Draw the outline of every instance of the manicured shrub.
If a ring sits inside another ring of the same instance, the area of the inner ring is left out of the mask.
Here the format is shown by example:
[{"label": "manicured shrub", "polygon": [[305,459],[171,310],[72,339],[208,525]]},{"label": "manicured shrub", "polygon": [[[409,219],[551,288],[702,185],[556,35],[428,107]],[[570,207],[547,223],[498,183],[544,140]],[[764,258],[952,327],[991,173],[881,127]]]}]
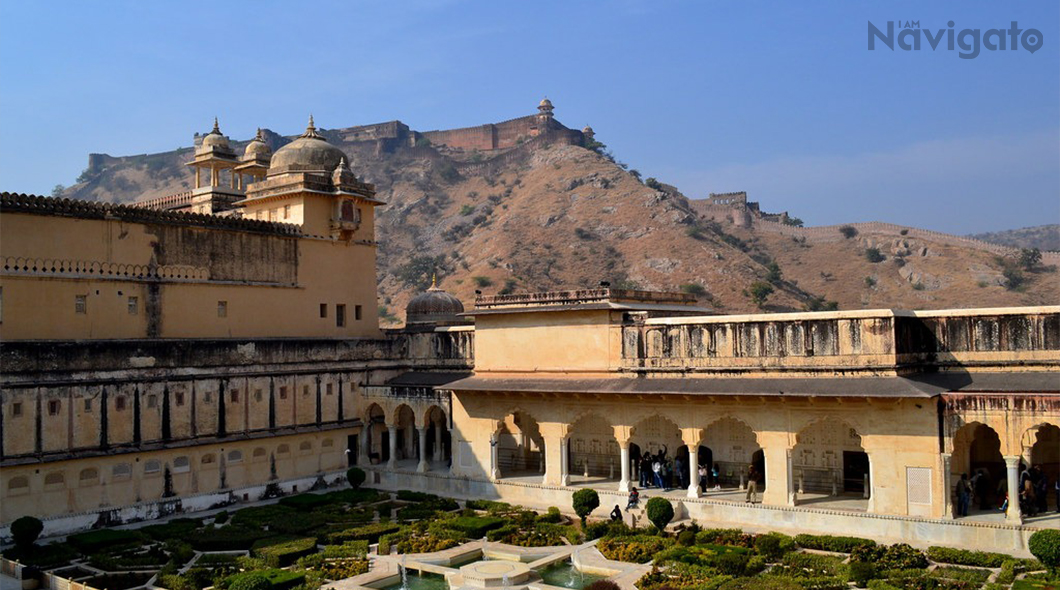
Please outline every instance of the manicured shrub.
[{"label": "manicured shrub", "polygon": [[720,586],[719,590],[804,590],[804,588],[791,579],[775,576],[761,575],[759,576],[738,578],[728,581]]},{"label": "manicured shrub", "polygon": [[583,526],[585,525],[588,515],[600,505],[599,497],[596,491],[592,489],[581,489],[575,492],[572,497],[573,508],[575,512],[580,518]]},{"label": "manicured shrub", "polygon": [[929,566],[927,558],[924,553],[906,544],[901,543],[889,546],[860,546],[854,549],[850,558],[852,562],[873,562],[881,569],[888,570],[923,569]]},{"label": "manicured shrub", "polygon": [[[220,581],[218,588],[230,590],[286,590],[300,585],[305,582],[305,573],[276,569],[268,569],[241,573]],[[264,586],[255,578],[262,578],[267,582]]]},{"label": "manicured shrub", "polygon": [[187,539],[188,543],[195,549],[201,551],[221,551],[244,550],[250,549],[256,542],[269,537],[275,537],[275,534],[256,529],[246,528],[232,524],[222,528],[211,530],[207,533],[192,536]]},{"label": "manicured shrub", "polygon": [[658,528],[661,534],[663,534],[665,527],[674,517],[674,510],[672,505],[667,499],[657,496],[649,499],[646,505],[646,511],[648,519]]},{"label": "manicured shrub", "polygon": [[325,495],[337,502],[341,502],[353,505],[372,503],[380,501],[384,499],[384,495],[375,490],[369,489],[347,489],[330,492]]},{"label": "manicured shrub", "polygon": [[1047,567],[1052,574],[1057,574],[1060,567],[1060,530],[1052,529],[1044,529],[1038,531],[1031,535],[1028,543],[1028,547],[1031,553],[1043,564]]},{"label": "manicured shrub", "polygon": [[837,552],[844,553],[851,553],[856,547],[863,546],[875,546],[876,542],[872,540],[863,538],[844,536],[820,535],[799,534],[795,537],[795,541],[800,547],[811,549]]},{"label": "manicured shrub", "polygon": [[31,516],[23,516],[13,521],[10,527],[10,532],[16,547],[24,551],[32,547],[35,543],[43,530],[43,524],[41,520]]},{"label": "manicured shrub", "polygon": [[332,503],[333,499],[325,495],[306,493],[293,496],[284,497],[279,502],[279,504],[302,511],[310,511]]},{"label": "manicured shrub", "polygon": [[1011,560],[1011,556],[1003,554],[935,546],[931,546],[927,551],[927,555],[933,562],[993,568],[1000,567],[1007,560]]},{"label": "manicured shrub", "polygon": [[686,547],[691,546],[695,544],[695,533],[690,530],[685,530],[678,534],[677,539],[678,544]]},{"label": "manicured shrub", "polygon": [[67,542],[83,554],[92,554],[100,552],[104,549],[120,545],[134,545],[142,542],[143,537],[139,532],[111,529],[101,529],[68,536]]},{"label": "manicured shrub", "polygon": [[846,579],[855,583],[859,588],[865,588],[869,581],[875,579],[877,575],[877,569],[874,563],[858,562],[853,562],[848,565],[846,572]]},{"label": "manicured shrub", "polygon": [[263,558],[268,566],[278,568],[289,566],[302,557],[316,552],[316,539],[310,537],[289,540],[267,539],[256,542],[252,548],[255,556]]},{"label": "manicured shrub", "polygon": [[739,529],[705,529],[696,534],[696,540],[697,544],[711,544],[735,546],[751,548],[754,547],[755,536],[745,533]]},{"label": "manicured shrub", "polygon": [[16,560],[25,565],[46,569],[66,564],[78,557],[78,553],[68,543],[52,543],[46,545],[32,546],[24,550],[18,547],[14,547],[3,552],[3,556],[9,559]]},{"label": "manicured shrub", "polygon": [[833,556],[808,553],[789,553],[782,558],[782,567],[775,568],[773,572],[778,575],[785,575],[791,577],[833,577],[839,575],[843,569],[843,559]]},{"label": "manicured shrub", "polygon": [[366,481],[366,473],[361,469],[356,467],[352,467],[346,471],[346,478],[352,489],[356,490]]},{"label": "manicured shrub", "polygon": [[507,503],[489,500],[469,500],[465,502],[465,506],[470,509],[492,511],[505,511],[509,510],[513,507]]},{"label": "manicured shrub", "polygon": [[713,561],[713,566],[717,568],[721,573],[735,577],[744,575],[746,566],[750,558],[748,554],[733,552],[728,552],[716,556]]},{"label": "manicured shrub", "polygon": [[787,535],[774,532],[758,536],[755,540],[755,548],[757,552],[770,560],[775,560],[790,552],[795,551],[796,547],[794,539]]},{"label": "manicured shrub", "polygon": [[558,507],[552,506],[554,507],[549,507],[547,513],[537,517],[537,522],[552,523],[560,523],[563,519],[562,515]]},{"label": "manicured shrub", "polygon": [[656,554],[673,545],[673,540],[655,536],[641,535],[633,536],[609,537],[602,538],[597,545],[597,549],[608,559],[633,563],[646,563],[652,560]]},{"label": "manicured shrub", "polygon": [[749,559],[745,567],[745,575],[751,576],[762,572],[767,566],[766,558],[761,555],[755,555]]},{"label": "manicured shrub", "polygon": [[354,541],[363,540],[371,543],[375,543],[385,534],[397,532],[402,527],[396,523],[381,522],[362,526],[349,528],[344,530],[327,533],[324,536],[324,544],[342,544],[348,541]]},{"label": "manicured shrub", "polygon": [[484,516],[474,516],[472,517],[458,517],[445,522],[444,526],[449,529],[459,531],[468,537],[474,539],[479,539],[486,536],[487,532],[504,526],[506,522],[504,518]]},{"label": "manicured shrub", "polygon": [[228,585],[229,590],[270,590],[271,583],[268,577],[262,572],[248,572],[235,575]]}]

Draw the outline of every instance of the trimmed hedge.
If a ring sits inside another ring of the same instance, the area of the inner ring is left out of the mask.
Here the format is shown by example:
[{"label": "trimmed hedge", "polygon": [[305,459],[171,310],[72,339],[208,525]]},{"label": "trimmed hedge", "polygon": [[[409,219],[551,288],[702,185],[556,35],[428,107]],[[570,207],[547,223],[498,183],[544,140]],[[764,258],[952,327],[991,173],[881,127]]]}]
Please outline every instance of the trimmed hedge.
[{"label": "trimmed hedge", "polygon": [[877,546],[876,542],[872,540],[864,538],[845,536],[798,534],[794,539],[799,546],[804,548],[811,549],[837,552],[842,553],[851,553],[856,548],[860,546]]},{"label": "trimmed hedge", "polygon": [[384,494],[372,489],[348,489],[330,492],[323,495],[335,501],[346,503],[353,505],[372,503],[378,502],[388,498]]},{"label": "trimmed hedge", "polygon": [[306,493],[293,496],[284,497],[280,499],[279,504],[293,508],[300,511],[309,511],[335,502],[335,500],[326,495]]},{"label": "trimmed hedge", "polygon": [[3,552],[4,557],[12,560],[16,560],[25,565],[34,566],[44,569],[65,565],[78,557],[77,551],[66,543],[53,543],[45,545],[35,545],[24,550],[16,547],[11,548]]},{"label": "trimmed hedge", "polygon": [[696,534],[696,543],[702,545],[707,544],[726,545],[750,548],[754,547],[755,538],[754,535],[748,534],[739,529],[704,529]]},{"label": "trimmed hedge", "polygon": [[238,590],[242,588],[256,588],[256,583],[252,580],[262,578],[268,581],[270,590],[287,590],[305,583],[305,573],[276,569],[250,571],[236,574],[220,581],[218,587],[224,589]]},{"label": "trimmed hedge", "polygon": [[310,537],[286,540],[274,539],[267,539],[256,542],[252,548],[254,555],[265,560],[266,565],[275,568],[281,568],[291,565],[301,557],[315,553],[317,548],[315,538]]},{"label": "trimmed hedge", "polygon": [[102,529],[77,534],[67,537],[67,543],[84,554],[93,554],[114,546],[132,544],[141,544],[145,537],[138,532],[126,530]]},{"label": "trimmed hedge", "polygon": [[207,532],[189,537],[187,541],[194,549],[201,551],[219,551],[248,550],[257,542],[263,539],[277,536],[261,530],[241,527],[234,524],[217,529],[213,529]]},{"label": "trimmed hedge", "polygon": [[853,562],[871,562],[876,564],[878,568],[885,570],[890,569],[896,570],[917,569],[924,569],[928,567],[929,563],[925,554],[907,544],[901,543],[895,545],[885,546],[860,546],[854,549],[849,560]]},{"label": "trimmed hedge", "polygon": [[478,539],[484,537],[489,531],[505,526],[506,520],[498,517],[480,516],[461,516],[443,523],[446,528],[462,532],[468,537],[472,539]]},{"label": "trimmed hedge", "polygon": [[201,519],[180,518],[172,520],[164,524],[149,525],[139,529],[141,533],[145,534],[152,539],[158,541],[164,541],[172,539],[186,539],[195,534],[196,530],[202,526]]},{"label": "trimmed hedge", "polygon": [[1005,561],[1013,559],[1011,556],[1003,554],[935,546],[931,546],[927,551],[927,555],[933,562],[993,568],[1001,567]]},{"label": "trimmed hedge", "polygon": [[632,536],[612,537],[603,537],[597,545],[597,549],[608,559],[633,563],[646,563],[652,560],[657,553],[673,545],[674,541],[672,539],[651,535],[641,535]]},{"label": "trimmed hedge", "polygon": [[335,545],[339,544],[343,544],[349,541],[367,541],[370,543],[376,543],[384,535],[396,532],[400,530],[401,526],[395,523],[383,522],[363,526],[355,527],[324,534],[323,544]]}]

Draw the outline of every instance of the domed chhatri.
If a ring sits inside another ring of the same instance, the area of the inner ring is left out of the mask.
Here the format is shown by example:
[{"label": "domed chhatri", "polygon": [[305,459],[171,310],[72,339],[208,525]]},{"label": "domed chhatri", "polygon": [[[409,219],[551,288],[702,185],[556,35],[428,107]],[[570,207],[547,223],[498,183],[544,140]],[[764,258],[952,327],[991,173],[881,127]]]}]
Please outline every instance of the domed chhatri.
[{"label": "domed chhatri", "polygon": [[201,147],[204,149],[214,148],[227,149],[229,148],[229,142],[227,137],[220,132],[218,120],[215,116],[214,126],[210,133],[204,136],[201,143]]},{"label": "domed chhatri", "polygon": [[259,157],[270,158],[272,151],[265,141],[263,131],[259,127],[256,136],[247,144],[244,155],[244,160],[251,160]]},{"label": "domed chhatri", "polygon": [[311,115],[306,131],[299,137],[290,143],[280,148],[274,153],[269,170],[269,175],[291,171],[324,172],[331,173],[345,156],[342,150],[328,143],[324,137],[318,133],[314,125],[313,117]]},{"label": "domed chhatri", "polygon": [[436,286],[436,280],[432,279],[432,285],[427,291],[412,298],[406,307],[406,325],[421,324],[449,324],[464,323],[464,319],[458,315],[464,312],[464,307],[460,300]]}]

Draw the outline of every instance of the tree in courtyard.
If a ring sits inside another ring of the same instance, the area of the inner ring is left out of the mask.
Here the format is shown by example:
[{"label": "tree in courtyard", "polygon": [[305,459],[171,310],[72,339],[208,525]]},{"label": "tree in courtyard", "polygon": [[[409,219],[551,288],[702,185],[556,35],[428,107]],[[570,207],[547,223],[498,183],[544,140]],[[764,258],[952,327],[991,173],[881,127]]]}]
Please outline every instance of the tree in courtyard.
[{"label": "tree in courtyard", "polygon": [[757,307],[762,308],[769,296],[774,293],[774,287],[767,282],[761,281],[755,281],[746,289],[743,292]]},{"label": "tree in courtyard", "polygon": [[364,471],[356,467],[352,467],[346,471],[346,477],[352,489],[357,489],[366,481],[366,475]]},{"label": "tree in courtyard", "polygon": [[647,517],[659,531],[661,535],[664,534],[665,527],[673,518],[675,514],[673,506],[667,499],[657,496],[649,499],[646,506]]},{"label": "tree in courtyard", "polygon": [[599,497],[596,491],[592,489],[581,489],[574,493],[572,497],[574,511],[580,518],[584,527],[588,515],[600,505]]},{"label": "tree in courtyard", "polygon": [[31,516],[23,516],[12,522],[10,529],[13,540],[16,546],[22,551],[26,551],[33,547],[34,544],[43,530],[43,524],[41,520]]}]

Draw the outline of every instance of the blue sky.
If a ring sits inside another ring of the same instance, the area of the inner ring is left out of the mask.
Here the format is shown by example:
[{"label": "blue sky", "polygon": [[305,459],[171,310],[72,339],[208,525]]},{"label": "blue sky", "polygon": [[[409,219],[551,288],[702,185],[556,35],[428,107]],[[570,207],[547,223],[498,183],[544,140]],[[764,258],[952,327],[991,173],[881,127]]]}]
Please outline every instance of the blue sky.
[{"label": "blue sky", "polygon": [[[876,2],[537,1],[259,2],[37,2],[5,0],[0,5],[0,190],[48,194],[55,184],[72,184],[93,151],[121,155],[163,151],[190,144],[193,131],[207,131],[216,114],[226,135],[246,140],[259,125],[288,135],[300,132],[310,111],[320,127],[337,127],[399,119],[420,130],[474,125],[529,114],[543,95],[554,100],[557,119],[577,129],[589,122],[620,160],[695,197],[744,189],[768,211],[788,210],[812,225],[877,220],[963,233],[1060,222],[1060,3],[1050,0],[1007,3],[990,1]],[[924,29],[1007,28],[1012,20],[1042,32],[1040,51],[982,51],[976,59],[960,59],[956,51],[867,49],[868,21],[885,30],[887,21],[918,20]]]}]

